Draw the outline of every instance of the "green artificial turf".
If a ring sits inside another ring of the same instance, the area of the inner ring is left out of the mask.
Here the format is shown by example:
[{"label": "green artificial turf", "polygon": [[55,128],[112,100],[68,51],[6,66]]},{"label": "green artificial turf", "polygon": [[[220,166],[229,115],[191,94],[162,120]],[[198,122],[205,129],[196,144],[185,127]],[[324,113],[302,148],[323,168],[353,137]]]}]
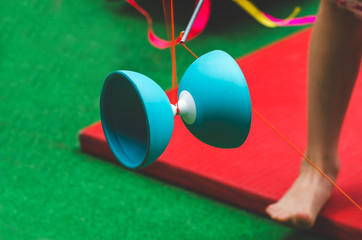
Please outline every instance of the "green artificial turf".
[{"label": "green artificial turf", "polygon": [[[171,86],[170,50],[159,50],[151,46],[146,39],[147,24],[144,17],[123,1],[88,0],[66,1],[17,0],[13,1],[2,1],[0,9],[0,208],[0,239],[184,239],[323,239],[315,234],[285,227],[266,218],[219,202],[139,174],[82,153],[79,149],[77,134],[80,129],[99,120],[99,94],[103,80],[108,73],[117,69],[129,69],[148,75],[166,89]],[[213,6],[210,22],[202,35],[187,45],[198,55],[214,49],[225,50],[235,57],[239,57],[301,29],[301,27],[269,29],[260,25],[231,1],[215,0]],[[315,14],[318,2],[313,0],[297,1],[259,1],[255,4],[277,17],[286,17],[297,4],[302,6],[302,15]],[[162,36],[166,35],[164,31],[161,1],[143,1],[139,3],[148,10],[154,19],[155,31]],[[191,13],[194,1],[175,1],[177,31],[183,30]],[[177,47],[178,73],[179,78],[194,58],[181,47]]]}]

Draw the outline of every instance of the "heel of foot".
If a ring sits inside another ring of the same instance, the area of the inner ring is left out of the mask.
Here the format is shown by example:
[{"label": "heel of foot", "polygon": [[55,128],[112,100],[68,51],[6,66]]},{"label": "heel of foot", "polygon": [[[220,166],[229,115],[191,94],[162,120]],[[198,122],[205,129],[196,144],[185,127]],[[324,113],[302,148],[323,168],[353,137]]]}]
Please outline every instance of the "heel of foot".
[{"label": "heel of foot", "polygon": [[293,220],[293,224],[297,227],[303,229],[307,229],[311,228],[314,224],[314,222],[315,220],[311,218],[308,214],[304,213],[298,213],[294,216]]}]

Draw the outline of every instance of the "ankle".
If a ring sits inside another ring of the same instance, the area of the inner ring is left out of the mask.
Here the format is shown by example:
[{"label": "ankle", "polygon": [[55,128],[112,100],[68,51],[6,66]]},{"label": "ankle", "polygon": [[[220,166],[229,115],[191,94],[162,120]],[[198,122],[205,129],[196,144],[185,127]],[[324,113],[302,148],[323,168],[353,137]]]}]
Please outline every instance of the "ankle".
[{"label": "ankle", "polygon": [[[339,172],[340,168],[340,162],[338,157],[337,154],[332,154],[334,155],[328,154],[316,154],[308,153],[307,151],[306,155],[315,165],[327,175],[332,178],[336,178]],[[307,161],[308,160],[302,159],[300,170],[302,172],[304,172],[314,167]]]}]

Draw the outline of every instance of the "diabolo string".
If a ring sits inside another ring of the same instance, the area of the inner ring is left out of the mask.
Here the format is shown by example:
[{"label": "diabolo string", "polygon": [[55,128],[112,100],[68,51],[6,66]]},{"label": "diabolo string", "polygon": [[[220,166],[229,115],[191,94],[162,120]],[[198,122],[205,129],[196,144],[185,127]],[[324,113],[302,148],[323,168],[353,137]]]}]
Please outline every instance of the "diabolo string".
[{"label": "diabolo string", "polygon": [[[361,211],[362,211],[362,209],[360,205],[356,202],[346,193],[330,178],[317,166],[304,154],[289,140],[279,131],[267,120],[257,111],[252,106],[252,111],[261,119],[273,130],[291,147],[303,158],[316,170],[329,182],[341,193],[354,205]],[[197,59],[198,57],[184,44],[182,44],[185,48],[188,51]]]}]

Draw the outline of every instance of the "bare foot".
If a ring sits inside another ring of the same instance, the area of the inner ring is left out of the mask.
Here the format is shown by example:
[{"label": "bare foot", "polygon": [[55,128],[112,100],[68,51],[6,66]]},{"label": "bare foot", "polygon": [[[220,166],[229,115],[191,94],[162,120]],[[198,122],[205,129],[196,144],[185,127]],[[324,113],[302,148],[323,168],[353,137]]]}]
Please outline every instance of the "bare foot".
[{"label": "bare foot", "polygon": [[[273,219],[280,222],[290,224],[299,228],[306,229],[312,227],[321,209],[329,198],[333,189],[333,185],[326,180],[321,174],[306,162],[307,161],[303,159],[299,176],[295,181],[291,187],[279,201],[266,207],[266,213]],[[324,167],[315,162],[334,182],[336,178],[339,170],[339,163],[338,159],[328,159],[328,161],[321,161],[319,162],[329,163],[329,167]]]}]

